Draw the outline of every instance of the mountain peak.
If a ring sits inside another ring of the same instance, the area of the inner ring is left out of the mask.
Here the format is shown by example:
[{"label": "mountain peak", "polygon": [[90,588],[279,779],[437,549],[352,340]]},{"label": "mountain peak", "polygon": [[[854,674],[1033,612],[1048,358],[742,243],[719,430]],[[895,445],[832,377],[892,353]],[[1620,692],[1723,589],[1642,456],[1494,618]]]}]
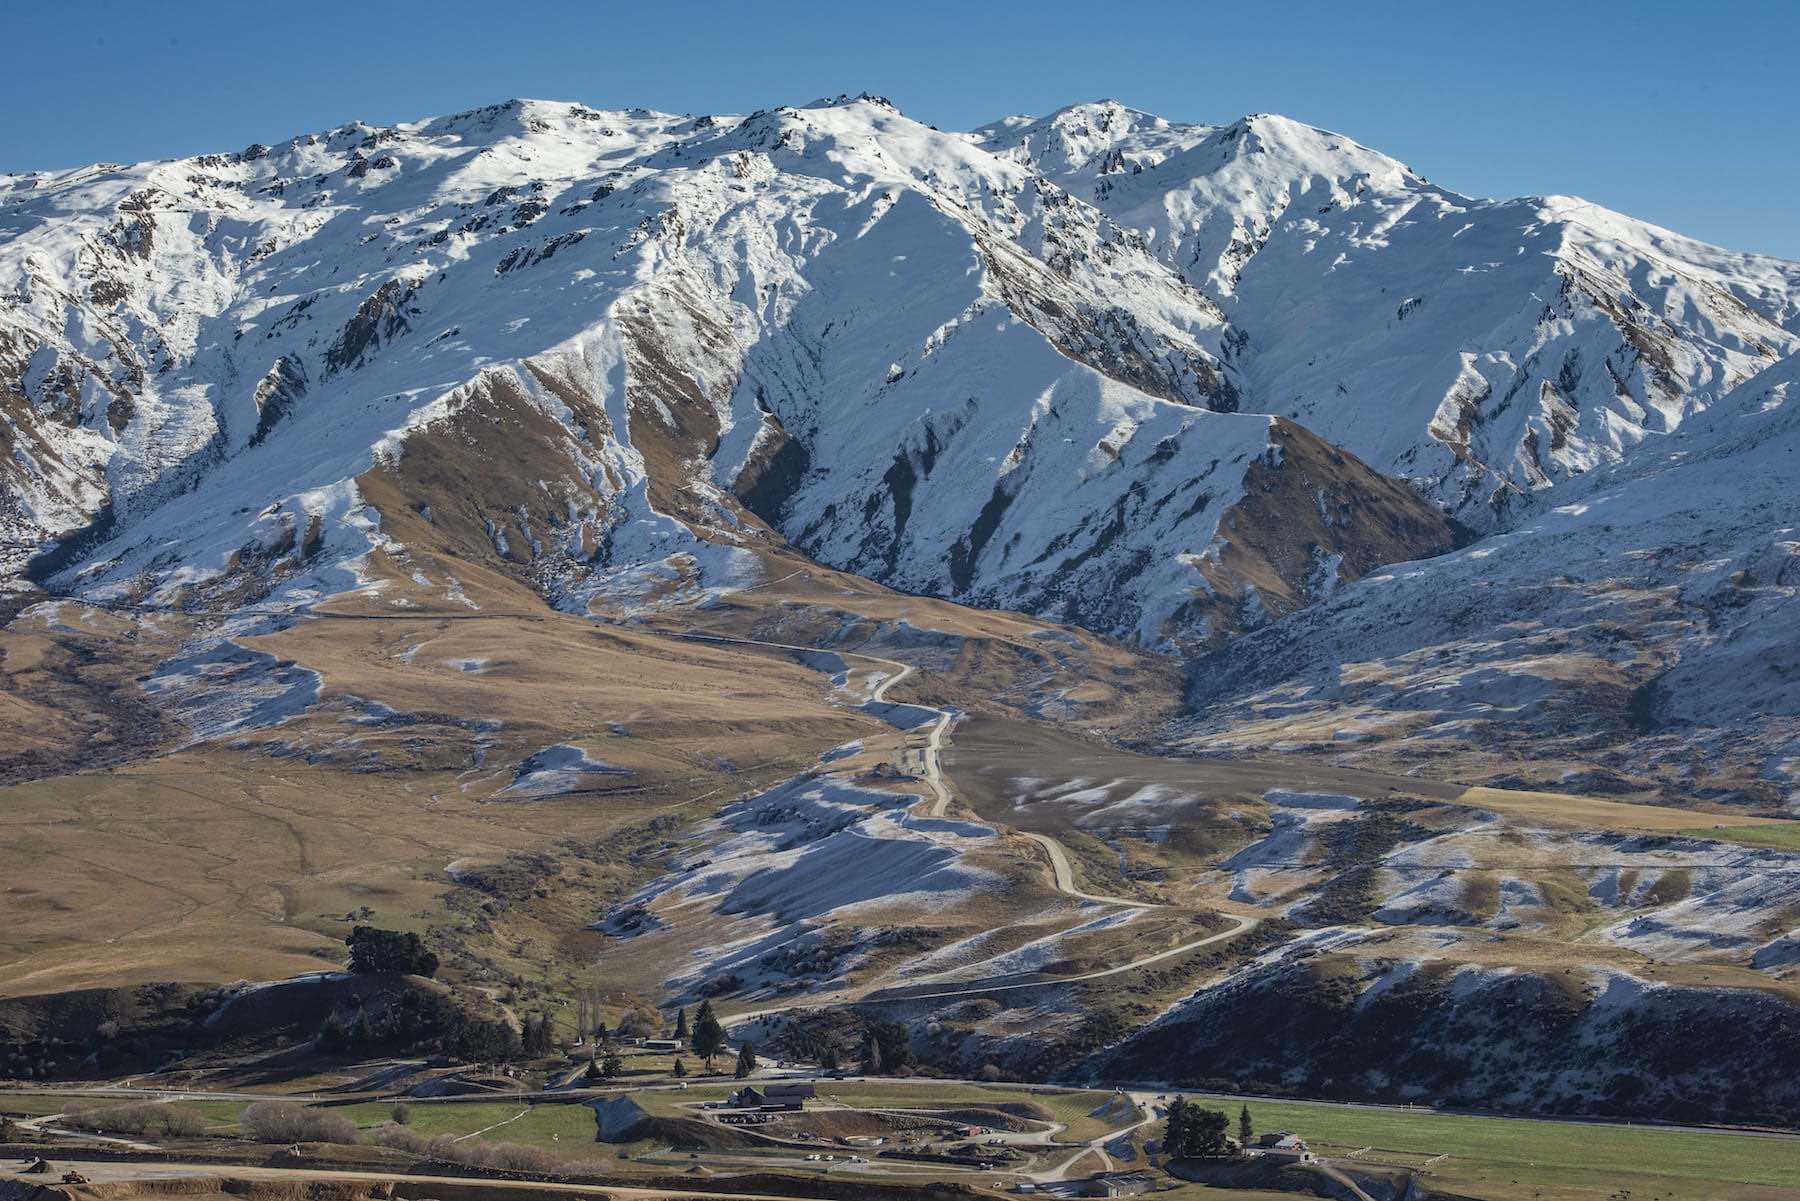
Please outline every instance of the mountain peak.
[{"label": "mountain peak", "polygon": [[901,114],[900,108],[890,99],[884,96],[865,91],[854,95],[841,93],[834,97],[822,97],[800,107],[808,109],[843,108],[865,105],[881,108],[893,113]]}]

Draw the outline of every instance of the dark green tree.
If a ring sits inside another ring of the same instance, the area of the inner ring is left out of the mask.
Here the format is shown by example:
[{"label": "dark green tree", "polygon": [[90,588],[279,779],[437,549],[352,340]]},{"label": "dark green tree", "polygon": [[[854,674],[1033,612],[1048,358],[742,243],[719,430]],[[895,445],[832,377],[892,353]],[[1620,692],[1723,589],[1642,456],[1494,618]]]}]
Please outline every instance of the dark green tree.
[{"label": "dark green tree", "polygon": [[1190,1154],[1195,1157],[1219,1156],[1226,1152],[1230,1120],[1225,1111],[1196,1108],[1192,1112],[1189,1142]]},{"label": "dark green tree", "polygon": [[344,941],[350,949],[350,971],[357,973],[397,972],[427,977],[435,975],[439,965],[438,957],[427,948],[416,933],[391,931],[361,925],[354,927]]},{"label": "dark green tree", "polygon": [[679,1058],[674,1060],[671,1074],[676,1078],[684,1078],[687,1074],[687,1070],[683,1061]]},{"label": "dark green tree", "polygon": [[695,1054],[705,1061],[707,1072],[712,1071],[712,1060],[725,1048],[725,1037],[723,1028],[711,1011],[710,1003],[702,1006],[694,1021],[691,1039],[691,1048]]},{"label": "dark green tree", "polygon": [[1210,1110],[1191,1104],[1186,1106],[1177,1132],[1179,1136],[1170,1152],[1174,1158],[1190,1159],[1218,1156],[1224,1152],[1230,1120],[1224,1111]]},{"label": "dark green tree", "polygon": [[518,1053],[520,1044],[518,1036],[507,1022],[465,1016],[453,1024],[442,1039],[443,1051],[465,1061],[481,1063],[501,1063],[511,1061]]},{"label": "dark green tree", "polygon": [[608,1080],[615,1079],[623,1074],[624,1068],[622,1058],[615,1052],[610,1052],[600,1060],[599,1069],[601,1077]]},{"label": "dark green tree", "polygon": [[758,1066],[758,1061],[754,1052],[753,1044],[747,1041],[741,1046],[737,1059],[735,1070],[735,1076],[739,1079],[745,1079],[754,1073]]},{"label": "dark green tree", "polygon": [[1253,1131],[1252,1120],[1246,1104],[1241,1109],[1238,1122],[1240,1145],[1245,1148],[1249,1147],[1253,1138]]},{"label": "dark green tree", "polygon": [[673,1037],[678,1041],[686,1041],[689,1037],[690,1033],[687,1014],[687,1010],[683,1007],[678,1010],[676,1025]]},{"label": "dark green tree", "polygon": [[322,1024],[318,1042],[323,1049],[337,1049],[345,1046],[348,1041],[348,1031],[342,1018],[335,1010],[327,1014]]},{"label": "dark green tree", "polygon": [[913,1061],[910,1039],[904,1026],[895,1021],[877,1021],[872,1023],[869,1029],[876,1051],[876,1070],[883,1074],[893,1074],[910,1065]]},{"label": "dark green tree", "polygon": [[523,1021],[521,1035],[522,1052],[528,1058],[537,1058],[551,1053],[553,1049],[552,1030],[550,1020],[547,1015],[527,1015]]},{"label": "dark green tree", "polygon": [[1165,1159],[1176,1159],[1182,1157],[1185,1140],[1189,1107],[1184,1097],[1177,1095],[1167,1107],[1163,1138],[1161,1142],[1161,1151]]}]

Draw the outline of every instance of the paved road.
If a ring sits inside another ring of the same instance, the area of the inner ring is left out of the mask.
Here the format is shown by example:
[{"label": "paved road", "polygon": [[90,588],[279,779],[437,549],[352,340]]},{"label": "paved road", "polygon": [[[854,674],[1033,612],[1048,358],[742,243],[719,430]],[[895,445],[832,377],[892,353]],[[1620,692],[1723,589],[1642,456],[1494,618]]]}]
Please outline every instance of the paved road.
[{"label": "paved road", "polygon": [[[139,1097],[163,1101],[238,1101],[247,1103],[275,1100],[301,1102],[309,1102],[322,1099],[319,1093],[280,1094],[268,1092],[194,1090],[171,1086],[93,1085],[51,1085],[13,1090],[26,1095],[127,1098]],[[0,1103],[7,1094],[0,1090]]]}]

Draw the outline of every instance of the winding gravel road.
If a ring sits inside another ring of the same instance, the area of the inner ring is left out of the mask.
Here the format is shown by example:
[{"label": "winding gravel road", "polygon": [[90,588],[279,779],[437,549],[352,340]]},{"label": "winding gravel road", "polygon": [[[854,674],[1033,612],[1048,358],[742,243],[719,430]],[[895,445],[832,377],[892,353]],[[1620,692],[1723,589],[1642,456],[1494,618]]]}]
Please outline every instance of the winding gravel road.
[{"label": "winding gravel road", "polygon": [[[908,1000],[945,999],[1084,982],[1130,972],[1236,936],[1253,926],[1253,918],[1229,914],[1232,928],[1099,970],[1068,977],[1001,985],[969,986],[918,993],[904,993],[878,999]],[[916,708],[936,713],[921,751],[923,781],[932,794],[922,809],[922,816],[944,817],[954,800],[942,768],[942,744],[956,714],[950,710],[909,702]],[[823,651],[819,648],[691,631],[679,635],[690,640],[763,647],[811,654],[828,653],[894,668],[869,693],[869,702],[888,703],[888,691],[914,674],[915,666],[897,660],[861,652]],[[1157,903],[1083,891],[1078,887],[1066,848],[1052,836],[1033,832],[1021,833],[1045,851],[1051,869],[1053,886],[1059,892],[1087,903],[1142,909],[1160,908]],[[721,1018],[728,1028],[793,1010],[826,1008],[868,998],[868,994],[840,990],[737,1013]]]}]

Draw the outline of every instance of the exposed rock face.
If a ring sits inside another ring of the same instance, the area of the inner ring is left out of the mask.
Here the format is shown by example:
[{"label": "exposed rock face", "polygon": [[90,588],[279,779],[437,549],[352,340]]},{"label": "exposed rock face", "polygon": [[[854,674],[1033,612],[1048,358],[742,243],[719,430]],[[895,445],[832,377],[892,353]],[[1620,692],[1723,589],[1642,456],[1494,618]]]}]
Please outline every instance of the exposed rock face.
[{"label": "exposed rock face", "polygon": [[249,445],[253,447],[261,444],[306,392],[306,381],[303,363],[281,355],[259,383],[253,395],[258,417],[255,433],[250,438]]}]

